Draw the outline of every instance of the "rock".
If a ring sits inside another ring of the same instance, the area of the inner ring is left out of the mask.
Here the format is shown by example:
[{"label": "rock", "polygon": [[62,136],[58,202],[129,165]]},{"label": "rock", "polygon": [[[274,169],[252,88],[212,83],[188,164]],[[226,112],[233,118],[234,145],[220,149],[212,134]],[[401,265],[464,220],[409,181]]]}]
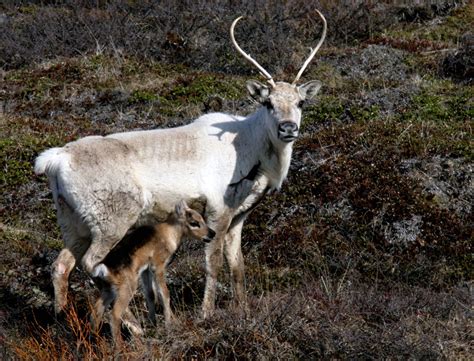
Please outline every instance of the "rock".
[{"label": "rock", "polygon": [[468,218],[472,211],[472,206],[474,203],[474,168],[472,163],[462,158],[446,158],[438,156],[425,160],[412,159],[406,160],[401,164],[401,170],[409,176],[415,179],[421,184],[423,188],[422,192],[426,199],[430,200],[439,207],[453,211],[462,218]]},{"label": "rock", "polygon": [[447,55],[443,60],[441,64],[441,72],[444,76],[453,78],[453,79],[469,85],[474,83],[474,33],[470,32],[466,32],[460,39],[460,47],[453,53]]},{"label": "rock", "polygon": [[376,81],[384,81],[385,83],[402,82],[406,81],[408,74],[408,68],[405,62],[405,52],[401,50],[392,48],[384,45],[369,45],[358,54],[352,54],[340,61],[339,65],[342,75],[357,78],[363,80],[369,77]]},{"label": "rock", "polygon": [[385,239],[391,244],[397,244],[405,246],[416,241],[418,237],[421,233],[423,224],[422,217],[418,215],[413,215],[411,219],[402,220],[385,227],[384,232]]}]

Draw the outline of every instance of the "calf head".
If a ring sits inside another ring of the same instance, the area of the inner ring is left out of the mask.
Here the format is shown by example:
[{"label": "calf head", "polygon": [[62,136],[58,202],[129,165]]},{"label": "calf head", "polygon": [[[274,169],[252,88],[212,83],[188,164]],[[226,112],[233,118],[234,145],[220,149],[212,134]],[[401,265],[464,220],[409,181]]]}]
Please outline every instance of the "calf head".
[{"label": "calf head", "polygon": [[175,210],[178,220],[184,228],[184,233],[187,238],[190,238],[202,240],[206,242],[210,242],[215,236],[215,231],[208,227],[208,226],[203,218],[200,213],[190,208],[184,200],[182,200],[176,205]]}]

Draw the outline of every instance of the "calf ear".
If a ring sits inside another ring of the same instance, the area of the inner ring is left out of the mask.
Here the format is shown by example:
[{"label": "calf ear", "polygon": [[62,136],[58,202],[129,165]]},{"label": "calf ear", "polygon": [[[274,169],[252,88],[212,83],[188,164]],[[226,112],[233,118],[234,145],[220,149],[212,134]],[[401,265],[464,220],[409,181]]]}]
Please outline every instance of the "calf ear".
[{"label": "calf ear", "polygon": [[256,100],[256,101],[260,103],[264,103],[268,98],[270,92],[269,88],[265,85],[257,81],[253,80],[249,80],[246,84],[247,89],[252,98]]},{"label": "calf ear", "polygon": [[193,210],[189,209],[186,212],[186,218],[187,222],[190,222],[195,220],[195,214]]},{"label": "calf ear", "polygon": [[175,210],[176,214],[181,218],[185,218],[186,216],[186,210],[189,208],[184,200],[182,200],[176,205]]},{"label": "calf ear", "polygon": [[298,87],[298,88],[300,95],[303,99],[304,100],[308,100],[315,96],[321,88],[322,84],[320,81],[314,80],[315,81],[310,81]]}]

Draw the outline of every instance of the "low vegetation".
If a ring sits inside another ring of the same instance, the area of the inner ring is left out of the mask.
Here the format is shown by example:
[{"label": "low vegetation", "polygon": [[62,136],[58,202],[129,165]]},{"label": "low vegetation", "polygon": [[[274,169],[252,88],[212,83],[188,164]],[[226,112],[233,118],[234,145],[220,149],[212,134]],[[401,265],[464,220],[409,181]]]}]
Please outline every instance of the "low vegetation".
[{"label": "low vegetation", "polygon": [[[311,358],[364,359],[394,358],[469,359],[474,352],[472,335],[474,259],[472,236],[474,203],[472,125],[474,102],[472,51],[467,25],[474,21],[474,8],[471,2],[440,2],[429,7],[352,4],[344,12],[327,0],[317,3],[328,18],[330,38],[302,78],[321,80],[324,85],[316,102],[305,106],[301,138],[296,141],[290,174],[281,191],[269,196],[253,213],[243,231],[248,310],[234,309],[227,271],[221,274],[215,316],[205,322],[198,319],[205,281],[203,245],[195,243],[184,244],[169,270],[168,282],[178,322],[168,333],[161,317],[156,328],[147,323],[143,296],[136,295],[132,308],[145,327],[146,336],[131,339],[120,353],[126,358],[221,359]],[[182,125],[209,110],[246,114],[257,106],[246,97],[245,84],[252,69],[234,53],[228,38],[228,25],[241,12],[250,14],[235,36],[277,79],[290,79],[321,29],[308,3],[295,0],[271,8],[263,2],[239,2],[211,7],[205,2],[75,2],[41,2],[23,2],[21,6],[0,5],[1,51],[0,120],[1,187],[0,212],[0,358],[5,359],[101,359],[114,357],[108,328],[97,334],[91,331],[88,316],[97,290],[80,268],[71,278],[71,306],[65,318],[54,318],[50,266],[63,245],[46,179],[33,174],[32,162],[40,151],[87,135]]]}]

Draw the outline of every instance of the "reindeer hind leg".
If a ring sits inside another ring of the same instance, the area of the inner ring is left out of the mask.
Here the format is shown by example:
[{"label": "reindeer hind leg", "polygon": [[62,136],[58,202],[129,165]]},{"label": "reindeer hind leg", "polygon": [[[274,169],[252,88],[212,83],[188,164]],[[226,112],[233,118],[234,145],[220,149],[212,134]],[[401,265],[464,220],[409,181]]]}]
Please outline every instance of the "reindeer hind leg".
[{"label": "reindeer hind leg", "polygon": [[60,226],[65,246],[61,251],[52,265],[52,280],[54,288],[55,301],[54,306],[56,314],[62,313],[67,305],[67,297],[69,282],[69,277],[71,273],[80,261],[90,245],[89,233],[87,228],[67,204],[60,196],[56,203],[58,222]]}]

